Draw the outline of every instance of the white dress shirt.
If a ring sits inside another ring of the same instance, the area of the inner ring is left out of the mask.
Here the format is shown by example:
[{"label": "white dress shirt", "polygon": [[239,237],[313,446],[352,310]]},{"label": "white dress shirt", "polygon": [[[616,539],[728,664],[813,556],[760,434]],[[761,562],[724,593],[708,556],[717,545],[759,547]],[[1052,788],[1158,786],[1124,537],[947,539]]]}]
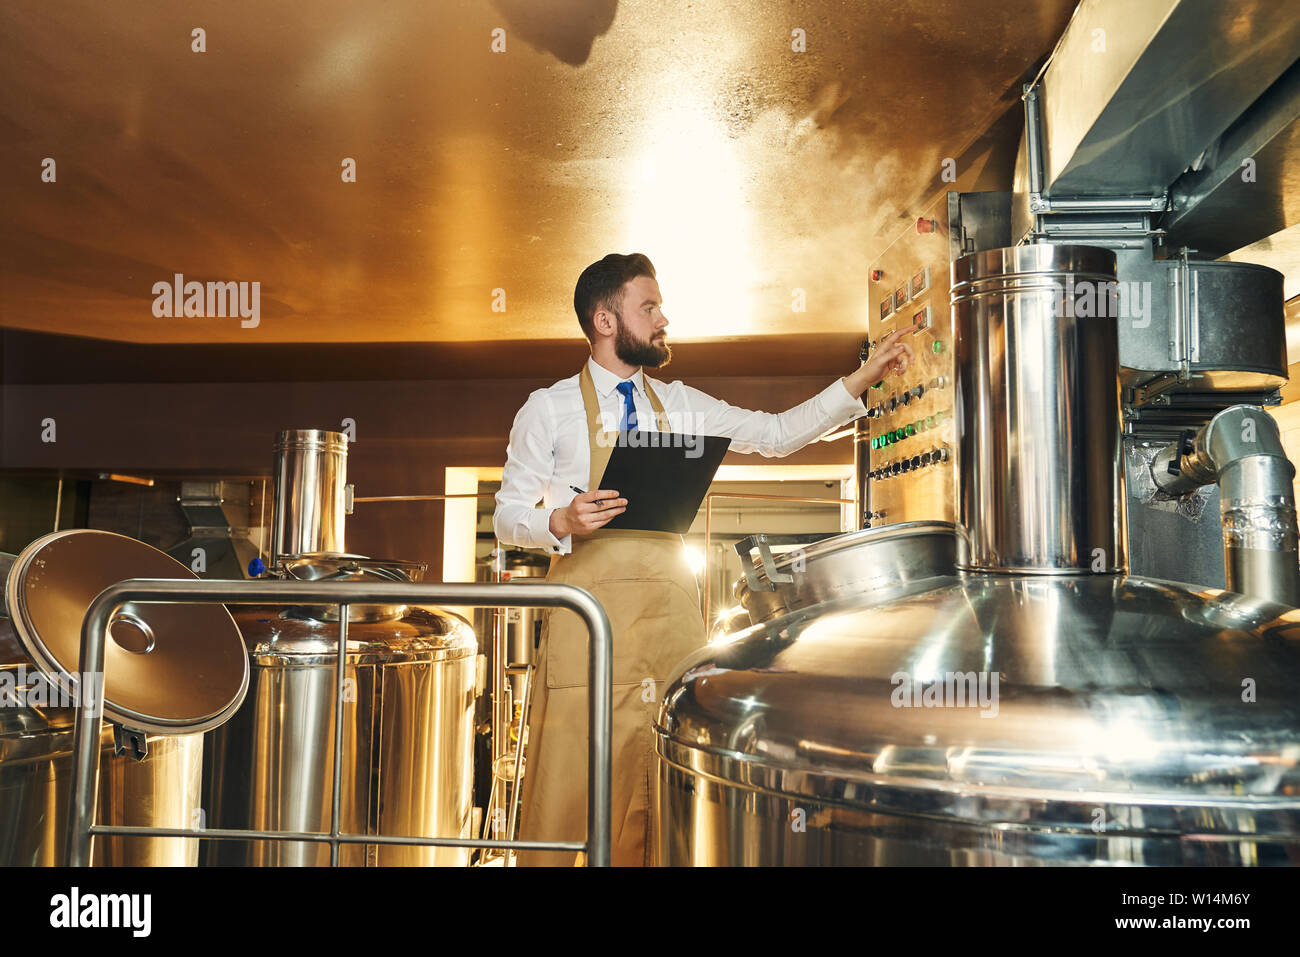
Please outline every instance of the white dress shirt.
[{"label": "white dress shirt", "polygon": [[[590,467],[589,427],[579,384],[580,375],[575,375],[531,394],[514,419],[494,517],[494,531],[502,542],[525,547],[543,548],[553,554],[568,554],[571,549],[571,535],[558,540],[548,529],[551,511],[567,506],[576,495],[573,486],[589,491]],[[834,428],[840,427],[865,413],[861,401],[851,395],[840,379],[798,406],[779,414],[737,408],[678,381],[665,384],[650,378],[650,383],[663,406],[673,432],[731,438],[730,450],[779,457],[790,454]],[[622,418],[623,396],[616,390],[620,382],[631,380],[639,430],[657,431],[657,420],[645,391],[641,369],[625,381],[589,358],[588,362],[605,430],[617,431]]]}]

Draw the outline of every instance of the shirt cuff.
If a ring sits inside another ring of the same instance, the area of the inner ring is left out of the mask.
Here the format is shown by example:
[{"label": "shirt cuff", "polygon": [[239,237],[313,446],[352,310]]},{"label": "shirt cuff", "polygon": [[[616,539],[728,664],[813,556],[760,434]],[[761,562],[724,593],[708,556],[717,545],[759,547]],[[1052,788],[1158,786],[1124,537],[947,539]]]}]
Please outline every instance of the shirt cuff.
[{"label": "shirt cuff", "polygon": [[552,509],[536,509],[536,515],[533,521],[533,537],[549,554],[563,555],[571,553],[571,535],[567,535],[561,539],[557,538],[549,529],[549,521]]},{"label": "shirt cuff", "polygon": [[824,403],[828,414],[837,422],[841,424],[861,416],[865,408],[864,404],[860,397],[854,397],[849,391],[842,377],[825,389],[820,396]]}]

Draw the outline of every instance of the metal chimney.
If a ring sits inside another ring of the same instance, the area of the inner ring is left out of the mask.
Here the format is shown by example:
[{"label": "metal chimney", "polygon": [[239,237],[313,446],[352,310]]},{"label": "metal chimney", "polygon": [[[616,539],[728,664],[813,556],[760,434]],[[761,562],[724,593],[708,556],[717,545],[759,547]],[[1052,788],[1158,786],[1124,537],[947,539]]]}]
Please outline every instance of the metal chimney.
[{"label": "metal chimney", "polygon": [[282,560],[294,558],[304,554],[325,552],[344,553],[345,517],[350,505],[350,488],[346,483],[347,438],[343,433],[319,430],[286,430],[278,433],[275,448],[274,473],[274,507],[271,546],[271,569],[278,568]]},{"label": "metal chimney", "polygon": [[1122,573],[1127,569],[1118,366],[1115,253],[1088,246],[1036,245],[986,251],[965,256],[952,263],[952,297],[956,350],[957,415],[961,430],[958,467],[960,524],[968,534],[969,554],[962,566],[974,571],[1046,574]]}]

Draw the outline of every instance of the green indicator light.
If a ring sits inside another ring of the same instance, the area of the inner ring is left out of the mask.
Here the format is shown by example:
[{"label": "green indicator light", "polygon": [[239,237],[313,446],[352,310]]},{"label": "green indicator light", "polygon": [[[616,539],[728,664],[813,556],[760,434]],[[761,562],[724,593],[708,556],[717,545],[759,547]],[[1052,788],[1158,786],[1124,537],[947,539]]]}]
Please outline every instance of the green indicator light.
[{"label": "green indicator light", "polygon": [[943,344],[941,340],[935,340],[932,344],[932,349],[933,353],[937,354],[942,352],[943,348]]},{"label": "green indicator light", "polygon": [[873,438],[871,442],[871,449],[879,449],[879,438]]},{"label": "green indicator light", "polygon": [[915,427],[912,423],[906,426],[905,432],[909,436],[915,434]]}]

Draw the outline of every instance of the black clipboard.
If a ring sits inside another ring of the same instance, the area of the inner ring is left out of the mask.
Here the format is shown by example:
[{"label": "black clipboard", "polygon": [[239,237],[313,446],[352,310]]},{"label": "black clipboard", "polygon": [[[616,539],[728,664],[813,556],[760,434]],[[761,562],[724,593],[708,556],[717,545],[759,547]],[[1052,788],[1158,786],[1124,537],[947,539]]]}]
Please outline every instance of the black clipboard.
[{"label": "black clipboard", "polygon": [[724,437],[641,431],[620,433],[598,488],[615,490],[629,501],[625,511],[606,524],[603,528],[663,531],[684,535],[688,531],[732,440]]}]

